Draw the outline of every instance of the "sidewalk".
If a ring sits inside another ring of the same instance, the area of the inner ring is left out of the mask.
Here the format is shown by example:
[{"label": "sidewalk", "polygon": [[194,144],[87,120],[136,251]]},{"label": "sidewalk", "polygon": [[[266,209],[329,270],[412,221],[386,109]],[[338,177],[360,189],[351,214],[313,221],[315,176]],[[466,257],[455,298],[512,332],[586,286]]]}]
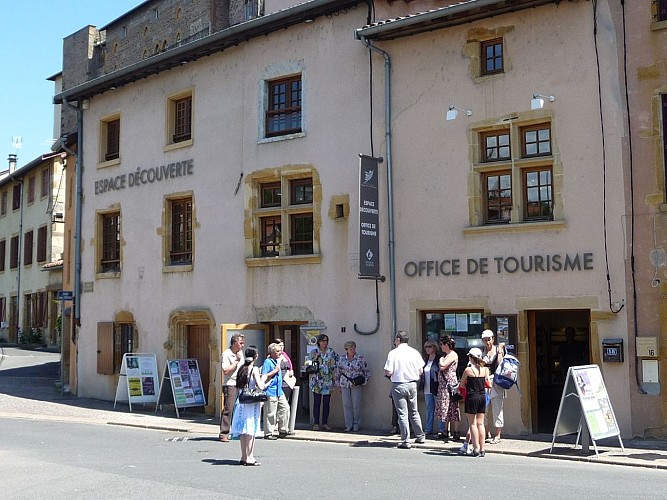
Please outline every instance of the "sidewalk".
[{"label": "sidewalk", "polygon": [[[77,397],[60,393],[52,376],[21,376],[21,371],[13,369],[0,372],[0,418],[11,418],[47,421],[62,421],[101,425],[117,425],[205,436],[216,439],[219,432],[219,420],[187,409],[179,410],[182,418],[177,418],[175,411],[160,410],[156,415],[154,405],[134,405],[131,413],[127,403],[118,403],[114,410],[113,402]],[[598,442],[599,457],[591,444],[589,455],[582,455],[581,445],[574,449],[574,435],[557,438],[552,453],[549,453],[552,435],[540,434],[525,437],[504,437],[500,443],[486,446],[487,455],[503,454],[552,459],[556,459],[660,469],[667,470],[667,442],[663,441],[633,439],[624,441],[625,451],[621,450],[617,437]],[[313,431],[297,424],[295,434],[287,439],[339,443],[351,446],[374,446],[395,447],[399,440],[398,436],[372,431],[352,433]],[[423,444],[414,444],[411,451],[396,450],[406,454],[420,450],[429,450],[449,454],[456,454],[462,443],[452,441],[448,443],[436,440],[428,440]]]}]

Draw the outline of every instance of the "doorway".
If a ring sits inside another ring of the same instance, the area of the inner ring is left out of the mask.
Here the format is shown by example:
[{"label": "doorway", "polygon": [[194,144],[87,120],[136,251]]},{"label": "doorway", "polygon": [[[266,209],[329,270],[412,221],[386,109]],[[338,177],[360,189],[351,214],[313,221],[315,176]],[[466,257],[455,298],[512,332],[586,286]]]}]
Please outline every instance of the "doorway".
[{"label": "doorway", "polygon": [[528,320],[530,355],[531,389],[531,401],[533,432],[542,433],[552,433],[556,421],[568,368],[574,366],[590,364],[590,310],[550,310],[528,311]]},{"label": "doorway", "polygon": [[[197,358],[202,385],[203,394],[208,395],[210,379],[209,371],[210,363],[210,350],[209,346],[210,328],[208,325],[187,325],[187,358]],[[204,411],[205,406],[192,408],[193,411]]]}]

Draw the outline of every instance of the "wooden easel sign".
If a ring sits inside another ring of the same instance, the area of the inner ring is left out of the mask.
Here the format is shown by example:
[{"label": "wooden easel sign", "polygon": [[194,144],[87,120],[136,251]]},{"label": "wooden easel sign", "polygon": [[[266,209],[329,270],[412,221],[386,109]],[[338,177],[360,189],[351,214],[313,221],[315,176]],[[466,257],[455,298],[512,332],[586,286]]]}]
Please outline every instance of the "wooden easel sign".
[{"label": "wooden easel sign", "polygon": [[160,387],[158,376],[156,354],[130,353],[125,353],[122,358],[121,367],[114,403],[114,409],[118,401],[128,401],[130,411],[132,411],[132,403],[153,403],[157,401]]},{"label": "wooden easel sign", "polygon": [[596,455],[599,455],[596,441],[605,438],[617,436],[622,450],[624,449],[619,429],[600,369],[598,365],[585,365],[569,367],[554,430],[550,453],[551,453],[556,437],[570,434],[577,433],[576,446],[581,438],[583,452],[588,452],[589,438],[593,443]]},{"label": "wooden easel sign", "polygon": [[[179,408],[202,406],[206,406],[206,401],[203,388],[197,359],[174,359],[166,361],[161,384],[162,389],[159,393],[156,406],[156,412],[161,405],[166,404],[174,404],[178,419],[180,417]],[[171,390],[165,389],[170,386]]]}]

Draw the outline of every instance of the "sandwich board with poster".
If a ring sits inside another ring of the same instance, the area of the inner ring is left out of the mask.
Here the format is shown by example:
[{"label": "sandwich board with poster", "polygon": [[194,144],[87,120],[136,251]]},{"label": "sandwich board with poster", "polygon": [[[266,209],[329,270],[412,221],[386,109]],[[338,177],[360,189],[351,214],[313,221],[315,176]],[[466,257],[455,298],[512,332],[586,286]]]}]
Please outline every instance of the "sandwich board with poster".
[{"label": "sandwich board with poster", "polygon": [[180,419],[179,408],[202,406],[206,406],[206,401],[197,359],[174,359],[166,361],[161,384],[162,389],[159,393],[155,411],[157,412],[159,406],[166,404],[173,404],[177,415]]},{"label": "sandwich board with poster", "polygon": [[576,446],[581,438],[583,452],[588,452],[589,438],[592,442],[597,456],[599,455],[596,441],[605,438],[617,436],[622,450],[624,449],[619,429],[600,369],[598,365],[569,366],[554,430],[550,453],[553,448],[556,437],[570,434],[577,433]]},{"label": "sandwich board with poster", "polygon": [[160,387],[158,376],[156,354],[130,353],[125,353],[122,359],[120,373],[114,403],[114,409],[118,401],[128,401],[130,411],[132,411],[132,403],[154,403],[157,401]]}]

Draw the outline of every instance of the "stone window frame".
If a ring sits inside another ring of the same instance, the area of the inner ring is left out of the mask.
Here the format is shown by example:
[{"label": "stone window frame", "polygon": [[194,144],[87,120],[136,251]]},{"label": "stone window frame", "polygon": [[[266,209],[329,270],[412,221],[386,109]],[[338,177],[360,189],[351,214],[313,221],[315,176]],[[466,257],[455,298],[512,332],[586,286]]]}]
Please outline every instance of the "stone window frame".
[{"label": "stone window frame", "polygon": [[[510,115],[483,120],[470,125],[467,130],[470,147],[468,186],[469,226],[463,229],[464,235],[484,234],[494,232],[538,231],[548,229],[561,230],[565,227],[562,192],[563,167],[558,150],[557,132],[552,111],[541,109],[514,113]],[[526,220],[524,204],[525,193],[524,186],[524,172],[528,170],[539,169],[550,166],[552,174],[553,220]],[[487,224],[485,218],[485,194],[483,182],[486,174],[501,171],[510,171],[512,175],[512,189],[513,195],[511,216],[507,224]],[[551,155],[525,158],[521,156],[522,146],[521,131],[528,126],[550,123],[551,137]],[[509,161],[491,162],[483,161],[481,140],[485,132],[500,131],[510,129],[510,139],[511,157]]]},{"label": "stone window frame", "polygon": [[[95,260],[94,264],[96,272],[95,279],[117,279],[121,277],[123,264],[123,251],[125,244],[123,237],[123,232],[122,213],[120,204],[114,204],[107,208],[100,210],[96,210],[95,215],[95,236],[91,243],[95,250]],[[119,269],[114,271],[104,271],[101,264],[103,253],[103,222],[104,216],[117,213],[120,216],[119,227],[120,236],[119,263]]]},{"label": "stone window frame", "polygon": [[[171,94],[167,96],[165,104],[165,145],[162,151],[166,152],[191,146],[193,145],[195,124],[195,99],[194,86]],[[176,109],[177,103],[188,98],[190,99],[190,138],[174,142],[174,133],[176,125]]]},{"label": "stone window frame", "polygon": [[[121,131],[122,127],[120,110],[115,112],[102,117],[99,122],[99,137],[98,144],[99,156],[97,166],[98,169],[121,165]],[[117,147],[118,151],[117,156],[106,159],[109,155],[108,151],[109,147],[109,127],[111,123],[118,123],[118,134]]]},{"label": "stone window frame", "polygon": [[[265,68],[260,72],[258,94],[259,99],[257,120],[258,134],[258,143],[262,144],[294,139],[305,137],[307,135],[308,85],[308,74],[305,68],[304,60],[298,61],[284,61],[273,64]],[[269,86],[271,82],[294,76],[301,75],[301,131],[268,137],[266,136],[266,120],[269,103]]]},{"label": "stone window frame", "polygon": [[[247,267],[258,267],[300,264],[317,264],[321,262],[320,234],[322,222],[322,188],[319,175],[315,168],[311,165],[291,165],[254,172],[246,177],[244,189],[246,211],[244,228],[245,250],[245,262]],[[262,184],[281,182],[281,193],[290,193],[292,181],[311,177],[313,188],[313,204],[291,204],[288,196],[281,196],[281,205],[277,207],[262,208],[260,196]],[[302,213],[312,213],[313,221],[313,254],[291,255],[289,247],[289,239],[293,215]],[[262,257],[260,249],[261,235],[261,218],[272,216],[281,216],[281,231],[286,237],[281,240],[279,254],[271,256]]]},{"label": "stone window frame", "polygon": [[[469,31],[463,50],[464,57],[469,58],[469,73],[471,78],[475,83],[479,83],[494,79],[501,78],[512,69],[512,63],[509,51],[509,41],[506,35],[514,29],[513,27],[499,27],[494,29],[477,29]],[[503,67],[502,71],[487,73],[483,72],[482,49],[482,44],[496,39],[501,39],[503,48]]]},{"label": "stone window frame", "polygon": [[[162,239],[162,273],[177,273],[192,272],[194,268],[196,252],[196,233],[200,225],[197,219],[197,209],[194,191],[190,190],[186,191],[170,193],[163,196],[162,225],[156,229],[158,234]],[[171,264],[171,254],[172,235],[171,233],[172,211],[172,201],[190,199],[192,204],[192,238],[191,259],[190,263],[184,264]]]}]

